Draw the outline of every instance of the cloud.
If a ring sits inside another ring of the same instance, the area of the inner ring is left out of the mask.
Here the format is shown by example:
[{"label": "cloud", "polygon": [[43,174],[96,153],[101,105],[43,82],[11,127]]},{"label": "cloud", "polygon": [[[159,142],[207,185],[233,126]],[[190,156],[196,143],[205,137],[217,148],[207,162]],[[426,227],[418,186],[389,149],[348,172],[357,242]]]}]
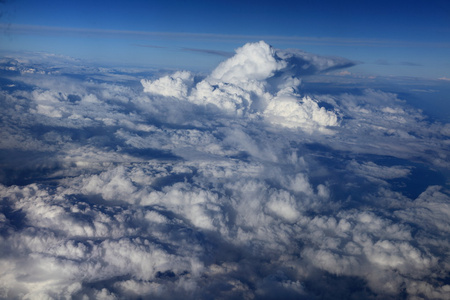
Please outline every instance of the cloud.
[{"label": "cloud", "polygon": [[96,37],[96,38],[113,37],[148,39],[160,38],[169,39],[184,39],[188,40],[194,38],[198,40],[221,40],[230,41],[238,43],[244,43],[248,41],[268,40],[274,43],[287,43],[299,45],[321,45],[371,47],[406,47],[449,48],[450,44],[445,42],[428,42],[406,41],[383,39],[370,39],[334,37],[302,36],[259,35],[216,34],[208,33],[168,32],[142,31],[120,30],[89,28],[73,28],[37,25],[15,24],[0,24],[0,29],[12,34],[27,34],[46,35],[61,36],[66,35]]},{"label": "cloud", "polygon": [[350,89],[340,86],[342,92],[330,93],[310,88],[306,94],[302,80],[311,74],[321,74],[321,84],[331,88],[334,84],[325,72],[352,64],[346,59],[323,57],[294,50],[278,50],[263,42],[244,45],[206,77],[182,70],[171,74],[156,72],[141,80],[143,74],[130,71],[117,79],[111,69],[86,69],[68,66],[76,75],[50,73],[46,64],[39,67],[30,60],[16,58],[18,69],[41,68],[45,73],[6,73],[5,80],[15,85],[0,91],[0,102],[3,114],[0,123],[0,298],[16,299],[61,298],[200,299],[204,298],[241,299],[298,299],[445,298],[448,293],[450,209],[450,193],[446,185],[449,156],[448,145],[449,125],[432,122],[397,94],[369,88]]},{"label": "cloud", "polygon": [[206,78],[198,83],[192,88],[192,92],[188,95],[188,85],[181,82],[188,79],[190,85],[192,81],[187,73],[182,73],[186,79],[181,77],[179,71],[170,77],[165,77],[151,82],[143,80],[144,91],[165,96],[172,96],[202,105],[213,105],[225,112],[240,115],[263,113],[267,121],[284,126],[294,128],[302,127],[306,131],[317,129],[325,131],[325,127],[338,125],[338,116],[333,112],[328,112],[309,97],[300,100],[300,96],[292,92],[300,83],[300,77],[341,68],[352,66],[352,62],[342,58],[334,58],[322,57],[295,50],[277,50],[263,41],[256,43],[249,43],[236,50],[236,55],[223,62]]},{"label": "cloud", "polygon": [[380,59],[378,60],[377,60],[373,63],[380,65],[392,65],[392,63],[384,59]]},{"label": "cloud", "polygon": [[163,49],[168,48],[166,47],[156,45],[140,44],[134,44],[134,46],[146,48],[150,48]]},{"label": "cloud", "polygon": [[410,66],[414,67],[418,66],[422,66],[423,65],[413,62],[409,62],[405,61],[407,62],[402,62],[399,64],[406,66]]},{"label": "cloud", "polygon": [[350,76],[353,74],[350,72],[345,70],[343,71],[342,71],[335,73],[335,75],[342,76]]},{"label": "cloud", "polygon": [[333,111],[328,111],[323,107],[319,107],[317,102],[308,97],[304,97],[299,104],[298,99],[297,100],[298,95],[287,93],[282,93],[281,95],[277,95],[269,104],[264,112],[267,120],[272,123],[291,128],[301,128],[309,133],[315,129],[323,132],[327,132],[327,127],[339,126],[338,117]]},{"label": "cloud", "polygon": [[193,84],[193,75],[186,71],[181,72],[177,72],[170,76],[166,76],[161,78],[154,81],[142,80],[141,82],[144,87],[144,91],[150,93],[167,97],[183,98],[187,98],[188,90],[189,86]]},{"label": "cloud", "polygon": [[380,184],[384,184],[384,180],[390,180],[398,178],[408,177],[411,172],[410,168],[403,166],[380,166],[372,162],[368,162],[360,164],[354,160],[349,163],[349,168],[354,172],[365,177],[369,180],[374,181]]},{"label": "cloud", "polygon": [[183,51],[195,52],[216,55],[224,57],[229,57],[233,56],[233,53],[231,52],[216,50],[206,49],[188,48],[182,48]]},{"label": "cloud", "polygon": [[243,81],[260,80],[266,79],[275,75],[275,72],[280,70],[286,67],[286,63],[275,56],[275,50],[263,41],[262,41],[258,43],[250,43],[236,50],[236,55],[222,63],[211,73],[211,78],[215,80],[222,81],[226,83],[233,83],[237,84]]},{"label": "cloud", "polygon": [[392,65],[396,65],[409,66],[414,67],[421,66],[423,65],[414,62],[410,62],[406,61],[395,63],[390,62],[384,59],[381,59],[377,60],[373,63],[380,65],[387,65],[385,66]]},{"label": "cloud", "polygon": [[296,49],[289,49],[285,50],[280,50],[276,53],[283,59],[287,61],[290,67],[290,71],[294,73],[296,76],[303,75],[309,75],[324,72],[335,70],[337,69],[350,67],[355,65],[356,63],[344,58],[340,57],[325,57],[312,54]]}]

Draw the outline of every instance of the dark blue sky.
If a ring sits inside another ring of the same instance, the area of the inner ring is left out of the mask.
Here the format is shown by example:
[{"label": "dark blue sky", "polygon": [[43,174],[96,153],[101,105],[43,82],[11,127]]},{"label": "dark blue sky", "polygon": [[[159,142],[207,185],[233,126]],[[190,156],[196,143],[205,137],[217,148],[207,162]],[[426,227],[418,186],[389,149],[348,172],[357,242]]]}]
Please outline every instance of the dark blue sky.
[{"label": "dark blue sky", "polygon": [[450,2],[442,0],[420,1],[285,1],[64,1],[35,1],[15,0],[1,4],[3,13],[1,19],[3,26],[0,42],[2,50],[27,50],[42,51],[73,56],[111,64],[118,63],[134,65],[153,65],[174,67],[213,68],[223,57],[193,50],[232,51],[246,42],[263,39],[278,48],[292,47],[324,55],[336,55],[343,56],[361,63],[354,71],[384,75],[407,75],[422,77],[450,77]]}]

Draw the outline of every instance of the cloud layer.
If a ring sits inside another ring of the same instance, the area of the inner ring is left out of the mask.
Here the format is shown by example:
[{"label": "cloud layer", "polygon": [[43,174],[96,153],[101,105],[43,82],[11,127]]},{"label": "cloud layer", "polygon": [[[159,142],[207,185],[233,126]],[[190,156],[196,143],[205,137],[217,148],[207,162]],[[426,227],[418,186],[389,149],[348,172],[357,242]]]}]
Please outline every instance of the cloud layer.
[{"label": "cloud layer", "polygon": [[[3,83],[0,98],[4,113],[1,119],[0,228],[0,299],[141,299],[212,299],[446,299],[449,293],[450,195],[446,181],[449,168],[449,124],[429,123],[423,114],[410,106],[396,94],[370,89],[335,94],[302,92],[302,77],[352,65],[346,59],[322,57],[295,50],[279,50],[261,42],[245,45],[204,78],[184,70],[143,80],[140,74],[106,70],[89,70],[73,67],[72,72],[56,74],[28,62],[6,62],[2,65]],[[18,72],[34,68],[34,73]]]}]

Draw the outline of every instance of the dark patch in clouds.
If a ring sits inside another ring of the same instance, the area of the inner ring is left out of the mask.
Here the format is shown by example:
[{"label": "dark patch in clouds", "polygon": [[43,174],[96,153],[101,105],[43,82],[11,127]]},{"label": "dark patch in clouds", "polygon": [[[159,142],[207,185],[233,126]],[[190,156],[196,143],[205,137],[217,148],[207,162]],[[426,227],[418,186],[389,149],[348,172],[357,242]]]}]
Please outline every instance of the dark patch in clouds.
[{"label": "dark patch in clouds", "polygon": [[206,77],[184,71],[146,74],[138,72],[85,67],[67,58],[41,54],[20,56],[1,62],[2,86],[0,92],[1,117],[0,124],[0,298],[15,299],[90,299],[277,299],[446,299],[450,288],[448,283],[450,243],[450,194],[448,185],[450,124],[429,121],[421,111],[411,106],[400,95],[375,88],[360,88],[371,83],[358,78],[358,87],[350,88],[325,72],[355,65],[352,61],[337,57],[325,57],[297,50],[280,50],[262,42],[245,44]]}]

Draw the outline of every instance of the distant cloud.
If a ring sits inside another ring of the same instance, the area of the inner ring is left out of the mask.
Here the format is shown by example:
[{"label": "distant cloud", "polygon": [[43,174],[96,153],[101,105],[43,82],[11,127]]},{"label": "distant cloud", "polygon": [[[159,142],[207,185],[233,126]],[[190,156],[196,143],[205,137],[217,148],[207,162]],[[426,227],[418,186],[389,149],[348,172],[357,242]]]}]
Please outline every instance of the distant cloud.
[{"label": "distant cloud", "polygon": [[146,80],[142,80],[141,82],[144,88],[144,91],[150,93],[157,95],[161,95],[167,97],[174,97],[179,99],[183,99],[187,97],[188,93],[188,89],[193,85],[194,76],[190,72],[184,71],[182,72],[178,71],[172,75],[163,77],[153,81]]},{"label": "distant cloud", "polygon": [[424,93],[434,93],[438,92],[438,90],[430,89],[412,89],[411,91],[415,92]]},{"label": "distant cloud", "polygon": [[224,57],[229,57],[233,56],[234,53],[232,52],[216,50],[205,49],[189,48],[182,48],[183,51],[195,52],[216,55]]},{"label": "distant cloud", "polygon": [[445,77],[441,77],[440,79],[439,77],[439,80],[448,81],[450,81],[450,78]]},{"label": "distant cloud", "polygon": [[383,59],[378,59],[380,60],[376,60],[374,63],[378,65],[391,65],[393,64],[388,61]]},{"label": "distant cloud", "polygon": [[378,59],[380,60],[376,60],[374,63],[378,65],[383,65],[390,66],[395,65],[410,66],[414,67],[417,66],[421,66],[423,65],[413,62],[404,61],[402,62],[392,62],[382,59]]},{"label": "distant cloud", "polygon": [[401,65],[408,66],[414,66],[412,67],[418,66],[422,66],[422,64],[420,64],[413,62],[400,62]]},{"label": "distant cloud", "polygon": [[343,71],[342,71],[335,73],[335,75],[342,76],[348,76],[352,75],[352,73],[346,70],[345,70]]},{"label": "distant cloud", "polygon": [[143,44],[132,44],[137,47],[150,48],[164,49],[167,48],[167,47],[155,45]]}]

